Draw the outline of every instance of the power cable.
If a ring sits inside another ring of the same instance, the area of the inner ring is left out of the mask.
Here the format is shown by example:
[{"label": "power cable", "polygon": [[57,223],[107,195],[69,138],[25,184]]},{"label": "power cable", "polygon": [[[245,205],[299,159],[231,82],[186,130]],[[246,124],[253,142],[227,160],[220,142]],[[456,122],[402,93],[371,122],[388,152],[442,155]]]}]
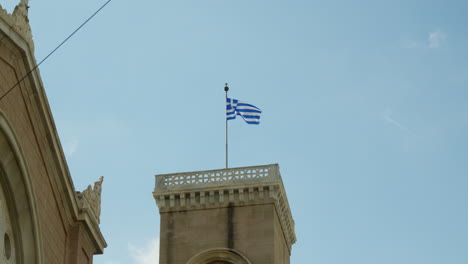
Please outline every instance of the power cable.
[{"label": "power cable", "polygon": [[0,97],[0,101],[7,95],[15,88],[27,77],[34,71],[46,60],[56,51],[65,43],[77,32],[86,24],[96,15],[110,2],[113,0],[109,0],[105,3],[96,11],[85,21],[74,31],[43,59],[25,75],[12,87],[3,95]]}]

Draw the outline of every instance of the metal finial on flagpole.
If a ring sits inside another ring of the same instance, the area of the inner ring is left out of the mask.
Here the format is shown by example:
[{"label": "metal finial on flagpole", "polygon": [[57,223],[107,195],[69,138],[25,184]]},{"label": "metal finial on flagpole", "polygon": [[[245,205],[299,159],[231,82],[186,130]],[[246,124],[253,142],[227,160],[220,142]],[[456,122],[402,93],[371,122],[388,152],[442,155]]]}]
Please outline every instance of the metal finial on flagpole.
[{"label": "metal finial on flagpole", "polygon": [[[228,125],[227,114],[226,116],[226,121],[225,119],[226,123],[226,170],[228,167]],[[228,96],[228,92],[229,90],[228,83],[225,83],[225,85],[224,89],[226,93],[226,102],[227,104]]]}]

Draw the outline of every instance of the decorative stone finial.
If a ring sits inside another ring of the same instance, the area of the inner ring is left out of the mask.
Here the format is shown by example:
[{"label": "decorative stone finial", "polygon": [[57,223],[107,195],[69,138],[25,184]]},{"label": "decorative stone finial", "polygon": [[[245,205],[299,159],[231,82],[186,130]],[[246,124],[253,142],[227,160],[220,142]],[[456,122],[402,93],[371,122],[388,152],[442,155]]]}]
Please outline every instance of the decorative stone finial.
[{"label": "decorative stone finial", "polygon": [[21,0],[14,10],[12,14],[8,14],[6,10],[0,7],[0,19],[2,19],[9,25],[10,29],[13,29],[17,33],[25,40],[26,40],[30,47],[30,51],[34,52],[34,45],[32,39],[32,35],[28,17],[29,0]]},{"label": "decorative stone finial", "polygon": [[19,15],[25,17],[28,22],[29,20],[27,19],[29,6],[28,3],[30,1],[26,0],[21,0],[21,1],[15,8],[12,15],[17,16]]},{"label": "decorative stone finial", "polygon": [[80,192],[77,192],[77,195],[80,201],[80,207],[85,208],[90,208],[94,214],[98,223],[100,223],[101,203],[101,194],[102,188],[103,176],[101,176],[98,181],[95,182],[93,187],[92,188],[90,184],[84,191]]}]

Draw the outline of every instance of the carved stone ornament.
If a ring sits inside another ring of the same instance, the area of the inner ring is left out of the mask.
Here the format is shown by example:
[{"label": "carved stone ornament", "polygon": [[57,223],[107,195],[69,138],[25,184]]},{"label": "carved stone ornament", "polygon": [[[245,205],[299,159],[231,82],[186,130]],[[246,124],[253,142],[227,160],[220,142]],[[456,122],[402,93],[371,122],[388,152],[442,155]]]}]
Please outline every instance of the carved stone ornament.
[{"label": "carved stone ornament", "polygon": [[101,194],[102,188],[103,176],[101,176],[98,181],[95,182],[93,187],[92,188],[90,184],[84,191],[80,192],[77,192],[77,196],[80,204],[80,207],[84,209],[88,208],[91,209],[91,210],[95,217],[97,221],[97,223],[100,223],[101,203]]},{"label": "carved stone ornament", "polygon": [[31,29],[29,24],[28,13],[29,5],[28,7],[29,0],[21,0],[19,4],[15,8],[12,14],[9,14],[0,4],[0,19],[4,20],[9,26],[13,30],[20,35],[23,39],[27,41],[29,45],[32,52],[34,51],[34,45],[33,43]]}]

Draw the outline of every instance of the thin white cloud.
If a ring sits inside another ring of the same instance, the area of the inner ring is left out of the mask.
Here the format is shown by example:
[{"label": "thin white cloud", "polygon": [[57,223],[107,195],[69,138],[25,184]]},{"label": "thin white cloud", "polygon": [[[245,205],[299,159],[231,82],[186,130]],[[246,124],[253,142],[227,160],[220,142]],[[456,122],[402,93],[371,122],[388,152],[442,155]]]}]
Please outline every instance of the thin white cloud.
[{"label": "thin white cloud", "polygon": [[421,38],[416,39],[413,37],[408,37],[404,38],[400,41],[400,45],[404,48],[408,49],[412,49],[429,48],[434,49],[442,47],[445,42],[446,44],[447,38],[447,34],[441,30],[439,29],[428,33],[429,34],[426,40],[420,39]]},{"label": "thin white cloud", "polygon": [[396,120],[391,116],[391,112],[390,111],[386,111],[383,115],[383,119],[388,123],[392,125],[393,125],[401,130],[406,132],[410,132],[410,130],[405,126]]},{"label": "thin white cloud", "polygon": [[133,259],[135,264],[155,264],[159,263],[159,239],[153,239],[148,242],[142,247],[138,247],[131,244],[130,243],[128,248]]},{"label": "thin white cloud", "polygon": [[430,32],[429,35],[428,40],[428,44],[429,48],[438,48],[445,42],[447,37],[445,33],[440,30],[435,30],[437,31]]},{"label": "thin white cloud", "polygon": [[72,157],[74,153],[78,150],[79,145],[79,141],[76,139],[69,141],[64,144],[64,150],[65,154],[68,158]]}]

